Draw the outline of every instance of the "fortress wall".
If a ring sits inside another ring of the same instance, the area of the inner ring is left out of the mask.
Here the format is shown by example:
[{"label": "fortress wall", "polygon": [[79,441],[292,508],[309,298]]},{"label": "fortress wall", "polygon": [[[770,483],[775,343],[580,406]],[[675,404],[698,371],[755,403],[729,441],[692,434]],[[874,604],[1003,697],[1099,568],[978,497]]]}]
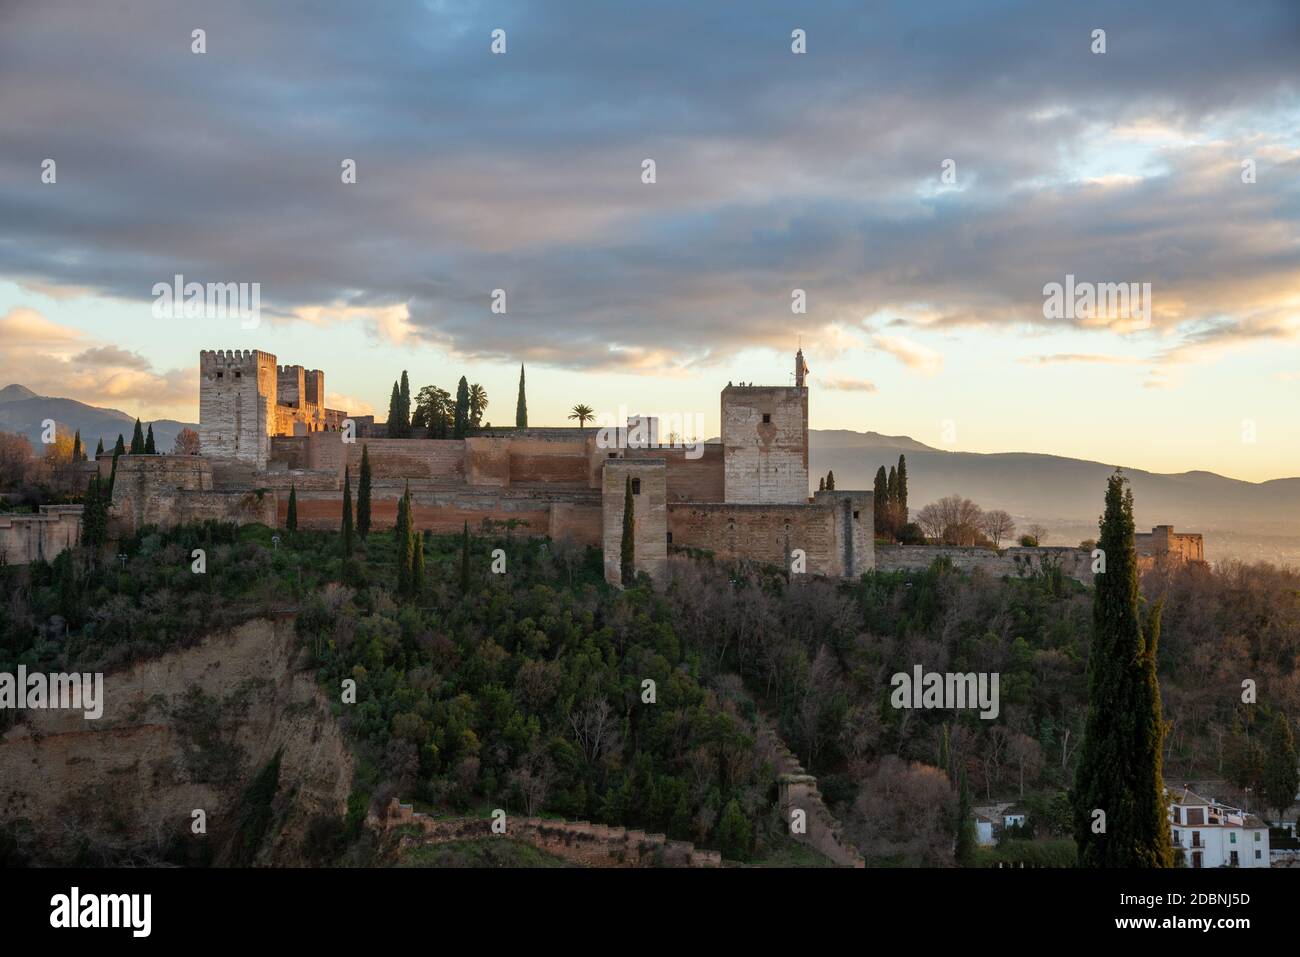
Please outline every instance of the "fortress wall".
[{"label": "fortress wall", "polygon": [[832,510],[832,526],[835,532],[834,561],[839,567],[838,575],[848,578],[856,578],[875,567],[874,544],[874,493],[850,490],[817,491],[814,496],[815,506]]},{"label": "fortress wall", "polygon": [[278,374],[275,355],[254,350],[202,350],[200,354],[200,423],[199,428],[200,444],[205,456],[240,460],[264,468],[269,456],[270,436],[277,422],[276,404]]},{"label": "fortress wall", "polygon": [[0,555],[5,563],[13,565],[27,564],[38,559],[51,561],[61,552],[79,543],[83,507],[79,505],[42,505],[39,513],[0,513]]},{"label": "fortress wall", "polygon": [[580,505],[558,502],[551,505],[549,535],[555,541],[567,539],[579,545],[600,546],[602,541],[602,508],[596,505]]},{"label": "fortress wall", "polygon": [[271,440],[269,464],[283,464],[289,469],[309,469],[308,436],[274,436]]},{"label": "fortress wall", "polygon": [[510,483],[545,483],[589,487],[590,460],[586,438],[569,438],[543,439],[529,437],[509,439]]},{"label": "fortress wall", "polygon": [[509,448],[509,440],[489,437],[472,437],[464,440],[465,446],[464,473],[467,483],[476,486],[509,487],[511,479],[511,464]]},{"label": "fortress wall", "polygon": [[1088,585],[1093,583],[1091,552],[1071,547],[1010,547],[1000,554],[992,549],[945,546],[880,545],[875,548],[875,566],[878,571],[922,570],[929,568],[935,559],[942,557],[951,561],[954,568],[964,571],[980,570],[994,577],[1026,575],[1042,569],[1045,564],[1059,564],[1065,575]]},{"label": "fortress wall", "polygon": [[702,457],[693,460],[686,457],[685,451],[667,457],[668,502],[725,502],[724,459],[724,448],[721,444],[704,445]]},{"label": "fortress wall", "polygon": [[724,450],[725,501],[741,503],[802,503],[808,498],[808,391],[806,387],[729,386],[721,392],[722,442]]},{"label": "fortress wall", "polygon": [[664,835],[616,826],[508,815],[505,820],[505,834],[493,834],[491,818],[434,819],[401,804],[394,797],[383,821],[373,818],[367,823],[389,829],[407,826],[417,827],[423,841],[435,843],[504,837],[524,842],[570,862],[592,867],[674,866],[683,867],[721,867],[722,859],[717,851],[697,850],[692,843],[668,840]]},{"label": "fortress wall", "polygon": [[130,532],[146,524],[169,525],[181,520],[176,516],[176,501],[179,490],[209,491],[213,489],[213,463],[203,456],[151,455],[124,455],[119,457],[113,491],[112,510],[117,528]]},{"label": "fortress wall", "polygon": [[722,560],[752,560],[789,568],[792,549],[800,548],[806,553],[806,573],[836,576],[841,574],[833,508],[804,505],[768,505],[720,503],[674,504],[668,504],[668,527],[675,545],[709,550]]},{"label": "fortress wall", "polygon": [[[514,534],[537,536],[549,535],[552,525],[552,504],[543,498],[485,494],[451,488],[434,490],[412,490],[413,520],[416,530],[428,530],[440,535],[461,532],[466,521],[474,532],[482,529],[484,521],[516,523]],[[319,491],[298,486],[297,495],[298,527],[335,531],[340,527],[342,514],[342,489]],[[400,496],[396,488],[389,487],[387,496],[376,489],[371,504],[372,528],[379,530],[390,529],[395,523]],[[283,525],[287,515],[287,495],[280,492],[277,524]]]},{"label": "fortress wall", "polygon": [[368,447],[373,482],[378,483],[385,481],[400,482],[406,480],[443,479],[464,480],[465,440],[401,439],[371,439],[343,445],[337,432],[332,438],[346,450],[347,463],[351,470],[354,491],[359,477],[363,446]]}]

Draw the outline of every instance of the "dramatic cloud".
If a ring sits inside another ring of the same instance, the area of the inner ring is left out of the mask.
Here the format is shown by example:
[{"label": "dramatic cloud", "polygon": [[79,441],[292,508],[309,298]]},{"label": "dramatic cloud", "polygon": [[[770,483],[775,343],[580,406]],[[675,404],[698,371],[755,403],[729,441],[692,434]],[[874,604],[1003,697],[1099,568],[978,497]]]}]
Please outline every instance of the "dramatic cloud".
[{"label": "dramatic cloud", "polygon": [[926,376],[934,375],[942,369],[943,357],[938,352],[900,336],[879,334],[872,337],[872,341],[879,349],[892,355],[910,369]]},{"label": "dramatic cloud", "polygon": [[[1300,270],[1300,101],[1294,79],[1300,8],[1290,0],[1238,7],[1216,2],[962,3],[874,6],[830,2],[796,10],[774,0],[738,4],[474,3],[99,4],[16,0],[0,16],[0,274],[37,289],[75,288],[143,302],[156,281],[261,282],[265,322],[364,323],[372,334],[412,349],[428,343],[468,357],[671,374],[754,347],[846,340],[836,331],[883,312],[905,327],[1044,326],[1042,286],[1071,274],[1089,282],[1151,282],[1153,362],[1205,361],[1236,342],[1299,341],[1293,289]],[[917,370],[934,374],[942,361],[906,340],[883,347]],[[807,30],[808,54],[790,53],[791,25]],[[1108,53],[1089,52],[1091,29],[1107,27]],[[508,53],[490,54],[489,32],[507,29]],[[793,288],[808,291],[807,315],[790,313]],[[195,24],[207,30],[207,54],[190,52]],[[42,183],[40,163],[56,160],[57,183]],[[643,159],[655,159],[657,182],[641,182]],[[356,161],[357,183],[340,182],[346,159]],[[508,294],[505,314],[490,309],[494,289]],[[1242,182],[1245,159],[1255,163],[1255,182]]]}]

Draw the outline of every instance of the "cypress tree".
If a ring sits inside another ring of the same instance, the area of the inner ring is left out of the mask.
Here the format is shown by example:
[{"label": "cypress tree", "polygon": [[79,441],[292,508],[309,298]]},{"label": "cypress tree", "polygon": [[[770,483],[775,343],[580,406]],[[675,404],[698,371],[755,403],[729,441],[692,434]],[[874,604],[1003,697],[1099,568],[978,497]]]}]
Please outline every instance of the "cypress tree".
[{"label": "cypress tree", "polygon": [[425,551],[426,533],[416,533],[413,537],[413,548],[410,591],[413,596],[419,596],[423,589],[425,574]]},{"label": "cypress tree", "polygon": [[620,575],[622,586],[631,586],[635,580],[634,503],[632,491],[632,481],[629,476],[626,481],[620,560]]},{"label": "cypress tree", "polygon": [[835,490],[835,482],[833,470],[827,472],[826,481],[826,490],[829,491]]},{"label": "cypress tree", "polygon": [[874,535],[883,537],[886,533],[886,521],[885,517],[888,504],[888,493],[885,467],[881,465],[878,469],[874,479],[873,488],[873,513]]},{"label": "cypress tree", "polygon": [[1300,774],[1297,770],[1297,755],[1293,733],[1287,718],[1281,711],[1274,713],[1266,733],[1264,760],[1262,771],[1261,789],[1265,807],[1277,807],[1279,825],[1286,809],[1293,803],[1295,795],[1300,788]]},{"label": "cypress tree", "polygon": [[898,484],[898,490],[896,502],[900,526],[900,532],[902,526],[907,524],[909,516],[907,478],[905,455],[900,454],[897,468]]},{"label": "cypress tree", "polygon": [[956,825],[955,859],[957,864],[962,867],[971,866],[974,862],[977,845],[977,837],[969,790],[964,772],[960,775],[959,796]]},{"label": "cypress tree", "polygon": [[527,428],[528,424],[528,417],[525,390],[525,375],[523,363],[521,366],[518,391],[516,417],[516,428]]},{"label": "cypress tree", "polygon": [[462,376],[459,381],[455,403],[454,418],[454,439],[464,439],[467,433],[469,422],[469,391],[466,377]]},{"label": "cypress tree", "polygon": [[135,422],[133,436],[130,447],[130,454],[143,454],[145,449],[145,443],[144,436],[140,420],[137,418]]},{"label": "cypress tree", "polygon": [[395,380],[392,387],[387,422],[387,434],[389,438],[400,438],[402,429],[401,416],[401,398],[398,384]]},{"label": "cypress tree", "polygon": [[286,529],[291,532],[295,532],[298,526],[297,515],[296,484],[291,484],[291,490],[288,502],[286,521]]},{"label": "cypress tree", "polygon": [[826,491],[826,481],[824,476],[819,479],[819,491]]},{"label": "cypress tree", "polygon": [[82,455],[80,433],[78,429],[74,434],[74,438],[71,456],[71,461],[75,463],[81,461]]},{"label": "cypress tree", "polygon": [[109,498],[111,499],[115,485],[118,457],[125,453],[125,446],[123,434],[119,434],[114,449],[111,473],[109,483]]},{"label": "cypress tree", "polygon": [[396,539],[397,544],[398,588],[399,594],[408,595],[412,593],[414,556],[416,545],[410,494],[408,481],[398,507],[398,521]]},{"label": "cypress tree", "polygon": [[[1162,777],[1161,757],[1164,733],[1156,668],[1160,623],[1159,605],[1148,617],[1144,628],[1140,615],[1132,492],[1118,470],[1108,481],[1098,545],[1105,557],[1105,572],[1096,575],[1093,606],[1094,633],[1088,661],[1089,704],[1083,744],[1072,797],[1078,861],[1083,867],[1171,867],[1173,858]],[[1105,831],[1094,834],[1094,811],[1104,811]]]},{"label": "cypress tree", "polygon": [[350,476],[350,468],[345,467],[345,481],[343,497],[342,531],[343,545],[343,554],[345,558],[351,558],[353,553],[353,518]]},{"label": "cypress tree", "polygon": [[146,454],[157,454],[156,446],[152,426],[152,422],[148,427],[144,450]]},{"label": "cypress tree", "polygon": [[81,544],[93,547],[100,545],[102,541],[100,534],[100,524],[99,520],[102,498],[99,475],[95,475],[89,482],[84,496],[81,532]]},{"label": "cypress tree", "polygon": [[101,436],[98,441],[98,442],[95,454],[96,461],[103,454],[104,450],[103,441]]},{"label": "cypress tree", "polygon": [[403,370],[400,379],[399,397],[400,401],[400,417],[402,432],[401,437],[408,439],[411,435],[410,421],[411,415],[411,398],[409,382],[407,371]]},{"label": "cypress tree", "polygon": [[462,541],[461,570],[460,582],[462,594],[468,594],[470,583],[470,544],[468,528],[468,522],[465,520]]},{"label": "cypress tree", "polygon": [[368,445],[363,443],[363,454],[361,459],[357,502],[357,532],[362,541],[367,540],[371,527],[371,498],[372,478],[370,461],[368,455]]}]

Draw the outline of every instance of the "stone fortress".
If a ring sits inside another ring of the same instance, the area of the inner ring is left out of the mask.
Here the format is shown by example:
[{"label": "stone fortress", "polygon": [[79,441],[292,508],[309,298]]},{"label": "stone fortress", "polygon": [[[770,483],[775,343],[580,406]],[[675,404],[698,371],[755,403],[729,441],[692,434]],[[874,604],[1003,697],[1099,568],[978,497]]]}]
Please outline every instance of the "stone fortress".
[{"label": "stone fortress", "polygon": [[618,581],[625,493],[631,483],[636,567],[658,582],[666,578],[669,546],[706,550],[723,559],[748,559],[787,567],[801,554],[806,573],[851,578],[874,566],[871,492],[846,490],[809,492],[808,391],[803,353],[796,353],[793,386],[728,385],[721,393],[721,439],[692,449],[660,443],[654,417],[631,417],[625,429],[553,428],[493,429],[462,439],[391,439],[368,417],[351,420],[344,411],[325,408],[323,372],[278,364],[275,356],[261,351],[203,351],[200,356],[200,455],[127,456],[120,458],[111,518],[121,531],[213,518],[284,525],[289,489],[296,489],[299,527],[336,529],[340,526],[345,468],[350,470],[355,490],[363,446],[368,448],[372,471],[372,523],[381,529],[392,525],[403,489],[410,485],[415,527],[439,533],[457,532],[467,520],[473,529],[502,528],[604,548],[606,578]]}]

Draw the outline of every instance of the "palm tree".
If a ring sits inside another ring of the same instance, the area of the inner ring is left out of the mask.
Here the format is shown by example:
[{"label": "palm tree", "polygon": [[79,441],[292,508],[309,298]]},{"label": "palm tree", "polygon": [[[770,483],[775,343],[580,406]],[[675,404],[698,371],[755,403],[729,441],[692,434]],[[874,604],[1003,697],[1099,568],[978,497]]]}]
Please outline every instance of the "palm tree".
[{"label": "palm tree", "polygon": [[478,429],[481,425],[483,414],[489,404],[485,389],[479,383],[469,385],[469,406],[472,426]]},{"label": "palm tree", "polygon": [[578,404],[574,406],[572,412],[567,418],[579,420],[580,429],[584,427],[585,421],[594,419],[594,410],[590,407],[584,404]]}]

